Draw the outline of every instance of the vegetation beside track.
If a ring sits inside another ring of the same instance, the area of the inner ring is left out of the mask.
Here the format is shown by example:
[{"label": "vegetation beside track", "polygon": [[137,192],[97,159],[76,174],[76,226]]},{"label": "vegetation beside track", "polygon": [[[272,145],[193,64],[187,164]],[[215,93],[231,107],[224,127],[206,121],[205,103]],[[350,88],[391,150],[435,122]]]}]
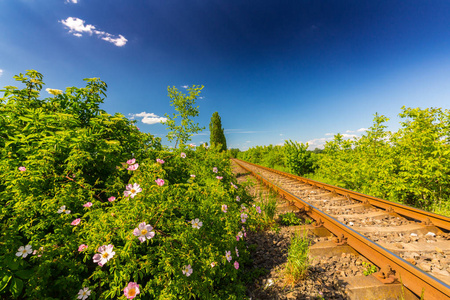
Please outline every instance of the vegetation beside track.
[{"label": "vegetation beside track", "polygon": [[[385,123],[390,119],[382,115],[375,114],[373,125],[359,138],[347,140],[340,134],[335,135],[333,140],[326,143],[323,150],[307,151],[307,146],[296,142],[287,141],[283,146],[258,146],[243,152],[235,151],[231,153],[240,159],[334,185],[377,197],[405,204],[449,216],[450,208],[450,111],[439,108],[430,108],[424,109],[403,107],[399,115],[402,119],[400,129],[396,132],[387,131]],[[309,170],[305,170],[304,165],[311,166]]]}]

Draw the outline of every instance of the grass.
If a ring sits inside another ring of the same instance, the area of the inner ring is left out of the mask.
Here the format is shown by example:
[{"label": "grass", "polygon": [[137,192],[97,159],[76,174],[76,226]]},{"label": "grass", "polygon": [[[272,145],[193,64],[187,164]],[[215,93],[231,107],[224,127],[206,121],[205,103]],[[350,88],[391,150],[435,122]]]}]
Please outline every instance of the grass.
[{"label": "grass", "polygon": [[310,265],[309,252],[310,242],[307,235],[307,231],[305,230],[301,232],[297,232],[296,236],[292,237],[291,244],[288,250],[288,257],[286,267],[286,273],[290,280],[294,283],[306,277],[308,269]]}]

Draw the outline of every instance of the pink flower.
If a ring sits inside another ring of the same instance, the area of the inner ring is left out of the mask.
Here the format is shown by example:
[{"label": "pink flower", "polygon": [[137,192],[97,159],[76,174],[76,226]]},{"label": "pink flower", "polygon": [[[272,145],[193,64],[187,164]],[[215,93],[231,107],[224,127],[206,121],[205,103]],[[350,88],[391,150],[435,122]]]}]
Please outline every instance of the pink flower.
[{"label": "pink flower", "polygon": [[238,195],[236,198],[237,203],[238,202],[240,201],[240,197]]},{"label": "pink flower", "polygon": [[78,218],[76,219],[73,221],[72,221],[71,225],[76,226],[80,223],[81,220],[82,219]]},{"label": "pink flower", "polygon": [[256,206],[256,210],[260,215],[261,213],[261,208],[258,206]]},{"label": "pink flower", "polygon": [[216,179],[220,180],[224,178],[221,176],[216,176]]},{"label": "pink flower", "polygon": [[180,154],[181,158],[186,158],[186,154],[183,152]]},{"label": "pink flower", "polygon": [[239,241],[239,239],[243,237],[243,233],[241,231],[239,232],[238,233],[236,237],[237,241]]},{"label": "pink flower", "polygon": [[132,171],[137,170],[137,169],[139,166],[139,164],[135,163],[137,164],[128,165],[130,166],[126,169]]},{"label": "pink flower", "polygon": [[113,196],[112,196],[108,198],[108,201],[111,202],[115,201],[117,199]]},{"label": "pink flower", "polygon": [[188,277],[192,274],[193,270],[191,266],[192,265],[188,265],[184,266],[184,267],[182,271],[184,275],[185,274]]},{"label": "pink flower", "polygon": [[237,247],[235,247],[235,249],[237,257],[239,257],[239,252]]},{"label": "pink flower", "polygon": [[231,252],[232,251],[226,251],[226,258],[229,263],[232,259]]},{"label": "pink flower", "polygon": [[189,144],[189,147],[194,148],[195,146],[195,144],[191,144],[193,143]]},{"label": "pink flower", "polygon": [[139,286],[137,283],[133,282],[129,282],[128,286],[124,289],[124,295],[125,295],[127,299],[132,299],[134,298],[140,293]]},{"label": "pink flower", "polygon": [[228,209],[227,205],[223,204],[221,207],[222,210],[225,214],[227,211],[227,207]]},{"label": "pink flower", "polygon": [[87,207],[87,208],[92,206],[92,203],[91,202],[87,202],[87,203],[83,205],[83,207]]},{"label": "pink flower", "polygon": [[129,197],[134,198],[137,194],[138,193],[143,191],[137,183],[132,184],[134,185],[128,184],[126,187],[126,191],[124,191],[124,196],[126,197],[131,196]]},{"label": "pink flower", "polygon": [[209,265],[211,265],[211,268],[215,267],[216,263],[217,262],[213,262]]},{"label": "pink flower", "polygon": [[26,168],[22,166],[18,168],[19,171],[24,172],[26,171]]},{"label": "pink flower", "polygon": [[127,160],[127,164],[129,165],[134,164],[136,160],[133,158],[134,159]]},{"label": "pink flower", "polygon": [[196,176],[197,175],[191,174],[190,177],[195,178]]},{"label": "pink flower", "polygon": [[239,264],[236,260],[234,263],[234,265],[235,269],[239,269]]},{"label": "pink flower", "polygon": [[239,189],[238,188],[235,184],[231,182],[231,184],[235,189]]},{"label": "pink flower", "polygon": [[154,181],[156,182],[158,186],[163,186],[165,182],[163,179],[159,178]]},{"label": "pink flower", "polygon": [[144,222],[143,222],[139,224],[137,228],[134,229],[133,234],[138,237],[142,244],[146,239],[148,240],[154,237],[155,233],[153,230],[153,227],[150,225],[148,225]]},{"label": "pink flower", "polygon": [[98,263],[101,267],[102,266],[108,262],[115,254],[115,253],[116,252],[112,251],[114,246],[110,244],[109,245],[105,246],[107,245],[100,246],[98,249],[99,255],[98,253],[93,256],[93,261],[94,263]]},{"label": "pink flower", "polygon": [[81,252],[88,248],[89,247],[85,244],[81,244],[78,249],[79,252]]},{"label": "pink flower", "polygon": [[216,173],[218,172],[218,168],[217,167],[213,167],[213,172]]},{"label": "pink flower", "polygon": [[166,162],[163,160],[158,158],[157,160],[156,158],[157,163],[163,164]]}]

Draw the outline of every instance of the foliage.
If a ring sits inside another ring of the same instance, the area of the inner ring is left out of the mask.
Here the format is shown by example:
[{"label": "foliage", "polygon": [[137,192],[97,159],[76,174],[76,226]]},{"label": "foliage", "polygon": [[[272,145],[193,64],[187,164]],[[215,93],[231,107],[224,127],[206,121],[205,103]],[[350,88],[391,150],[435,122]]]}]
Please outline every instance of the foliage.
[{"label": "foliage", "polygon": [[291,240],[291,244],[288,250],[288,255],[286,267],[286,273],[294,283],[301,279],[303,279],[306,275],[310,264],[309,253],[310,242],[307,236],[307,230],[301,232],[299,231]]},{"label": "foliage", "polygon": [[280,214],[279,216],[279,220],[280,224],[287,226],[298,225],[302,224],[303,222],[303,220],[297,217],[295,213],[293,212],[286,212],[288,213]]},{"label": "foliage", "polygon": [[258,146],[251,148],[246,151],[238,153],[237,158],[250,162],[272,168],[284,170],[285,168],[285,154],[283,150],[283,146],[278,145],[274,146],[270,145],[268,146]]},{"label": "foliage", "polygon": [[308,143],[305,144],[296,142],[297,141],[286,140],[284,145],[284,149],[286,165],[290,173],[297,175],[303,175],[308,173],[312,173],[314,170],[314,160],[311,152],[307,150],[308,146]]},{"label": "foliage", "polygon": [[226,139],[224,133],[224,129],[222,128],[221,119],[218,113],[219,112],[214,112],[211,118],[210,125],[209,123],[210,135],[210,145],[220,145],[220,149],[221,151],[225,151],[227,150],[227,146]]},{"label": "foliage", "polygon": [[362,262],[362,264],[365,268],[365,270],[363,272],[364,275],[367,276],[377,272],[377,267],[371,264],[366,262]]},{"label": "foliage", "polygon": [[241,149],[236,148],[232,148],[228,150],[229,156],[231,158],[237,158],[239,154],[240,150]]},{"label": "foliage", "polygon": [[341,135],[336,135],[333,141],[328,142],[325,146],[325,155],[320,155],[319,168],[315,175],[325,178],[330,178],[341,183],[342,187],[358,191],[367,194],[404,203],[425,209],[430,209],[443,212],[448,207],[450,192],[450,163],[448,159],[450,152],[449,137],[450,111],[437,108],[419,109],[407,108],[403,107],[400,117],[405,120],[401,122],[402,127],[395,133],[385,131],[386,127],[384,123],[389,120],[384,116],[375,114],[373,126],[359,139],[352,140],[343,140]]},{"label": "foliage", "polygon": [[[24,83],[26,88],[6,87],[0,103],[0,151],[3,158],[0,162],[0,225],[1,229],[0,250],[0,293],[2,297],[11,298],[50,299],[75,298],[81,288],[89,288],[92,299],[121,298],[125,287],[134,282],[140,285],[140,297],[156,299],[193,299],[197,298],[222,299],[237,299],[243,296],[242,270],[248,262],[248,252],[243,241],[246,229],[254,228],[260,215],[252,205],[244,190],[234,183],[228,158],[213,147],[182,148],[171,151],[163,150],[158,139],[149,134],[141,133],[133,123],[119,114],[112,116],[99,109],[107,86],[98,79],[88,79],[85,88],[67,88],[65,92],[52,90],[54,97],[38,99],[43,85],[42,75],[33,70],[15,78]],[[25,244],[35,251],[20,256]]]},{"label": "foliage", "polygon": [[[196,100],[204,86],[200,86],[192,85],[194,86],[186,88],[190,95],[185,95],[174,86],[172,87],[168,87],[168,96],[171,100],[171,106],[174,106],[176,113],[171,114],[173,115],[165,114],[167,120],[161,123],[166,125],[169,132],[167,135],[168,141],[176,140],[175,147],[176,149],[178,144],[183,145],[188,141],[190,141],[190,137],[194,134],[204,129],[198,125],[200,124],[192,122],[192,118],[199,115],[199,110],[197,105],[195,108]],[[181,118],[179,125],[177,125],[176,119]]]}]

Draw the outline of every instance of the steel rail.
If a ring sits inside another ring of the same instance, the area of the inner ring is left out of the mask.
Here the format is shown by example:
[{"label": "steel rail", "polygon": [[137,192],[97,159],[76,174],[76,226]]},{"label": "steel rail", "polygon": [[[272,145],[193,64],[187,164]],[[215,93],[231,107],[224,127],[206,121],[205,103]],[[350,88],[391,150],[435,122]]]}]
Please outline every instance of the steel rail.
[{"label": "steel rail", "polygon": [[[298,180],[316,187],[321,188],[345,197],[362,202],[365,201],[372,205],[386,210],[391,209],[396,213],[410,218],[424,222],[430,221],[434,226],[450,231],[450,217],[448,217],[425,211],[420,209],[378,198],[328,184],[284,172],[248,162],[242,161],[243,162],[266,170],[272,172]],[[242,160],[234,159],[236,161],[240,161]]]},{"label": "steel rail", "polygon": [[[407,262],[395,254],[362,235],[351,228],[338,221],[314,206],[273,183],[263,176],[251,170],[241,163],[244,161],[233,159],[236,163],[251,173],[265,184],[287,199],[294,202],[297,207],[302,208],[318,223],[322,223],[324,227],[337,236],[343,234],[346,239],[348,244],[358,252],[378,266],[382,268],[389,266],[396,272],[396,277],[401,279],[401,283],[417,295],[423,295],[425,299],[434,299],[438,300],[445,299],[450,299],[450,286],[436,278]],[[262,168],[273,172],[271,168],[262,167],[248,162],[244,162],[252,165],[258,168]],[[288,174],[283,172],[280,175]],[[344,190],[350,192],[352,191]]]}]

